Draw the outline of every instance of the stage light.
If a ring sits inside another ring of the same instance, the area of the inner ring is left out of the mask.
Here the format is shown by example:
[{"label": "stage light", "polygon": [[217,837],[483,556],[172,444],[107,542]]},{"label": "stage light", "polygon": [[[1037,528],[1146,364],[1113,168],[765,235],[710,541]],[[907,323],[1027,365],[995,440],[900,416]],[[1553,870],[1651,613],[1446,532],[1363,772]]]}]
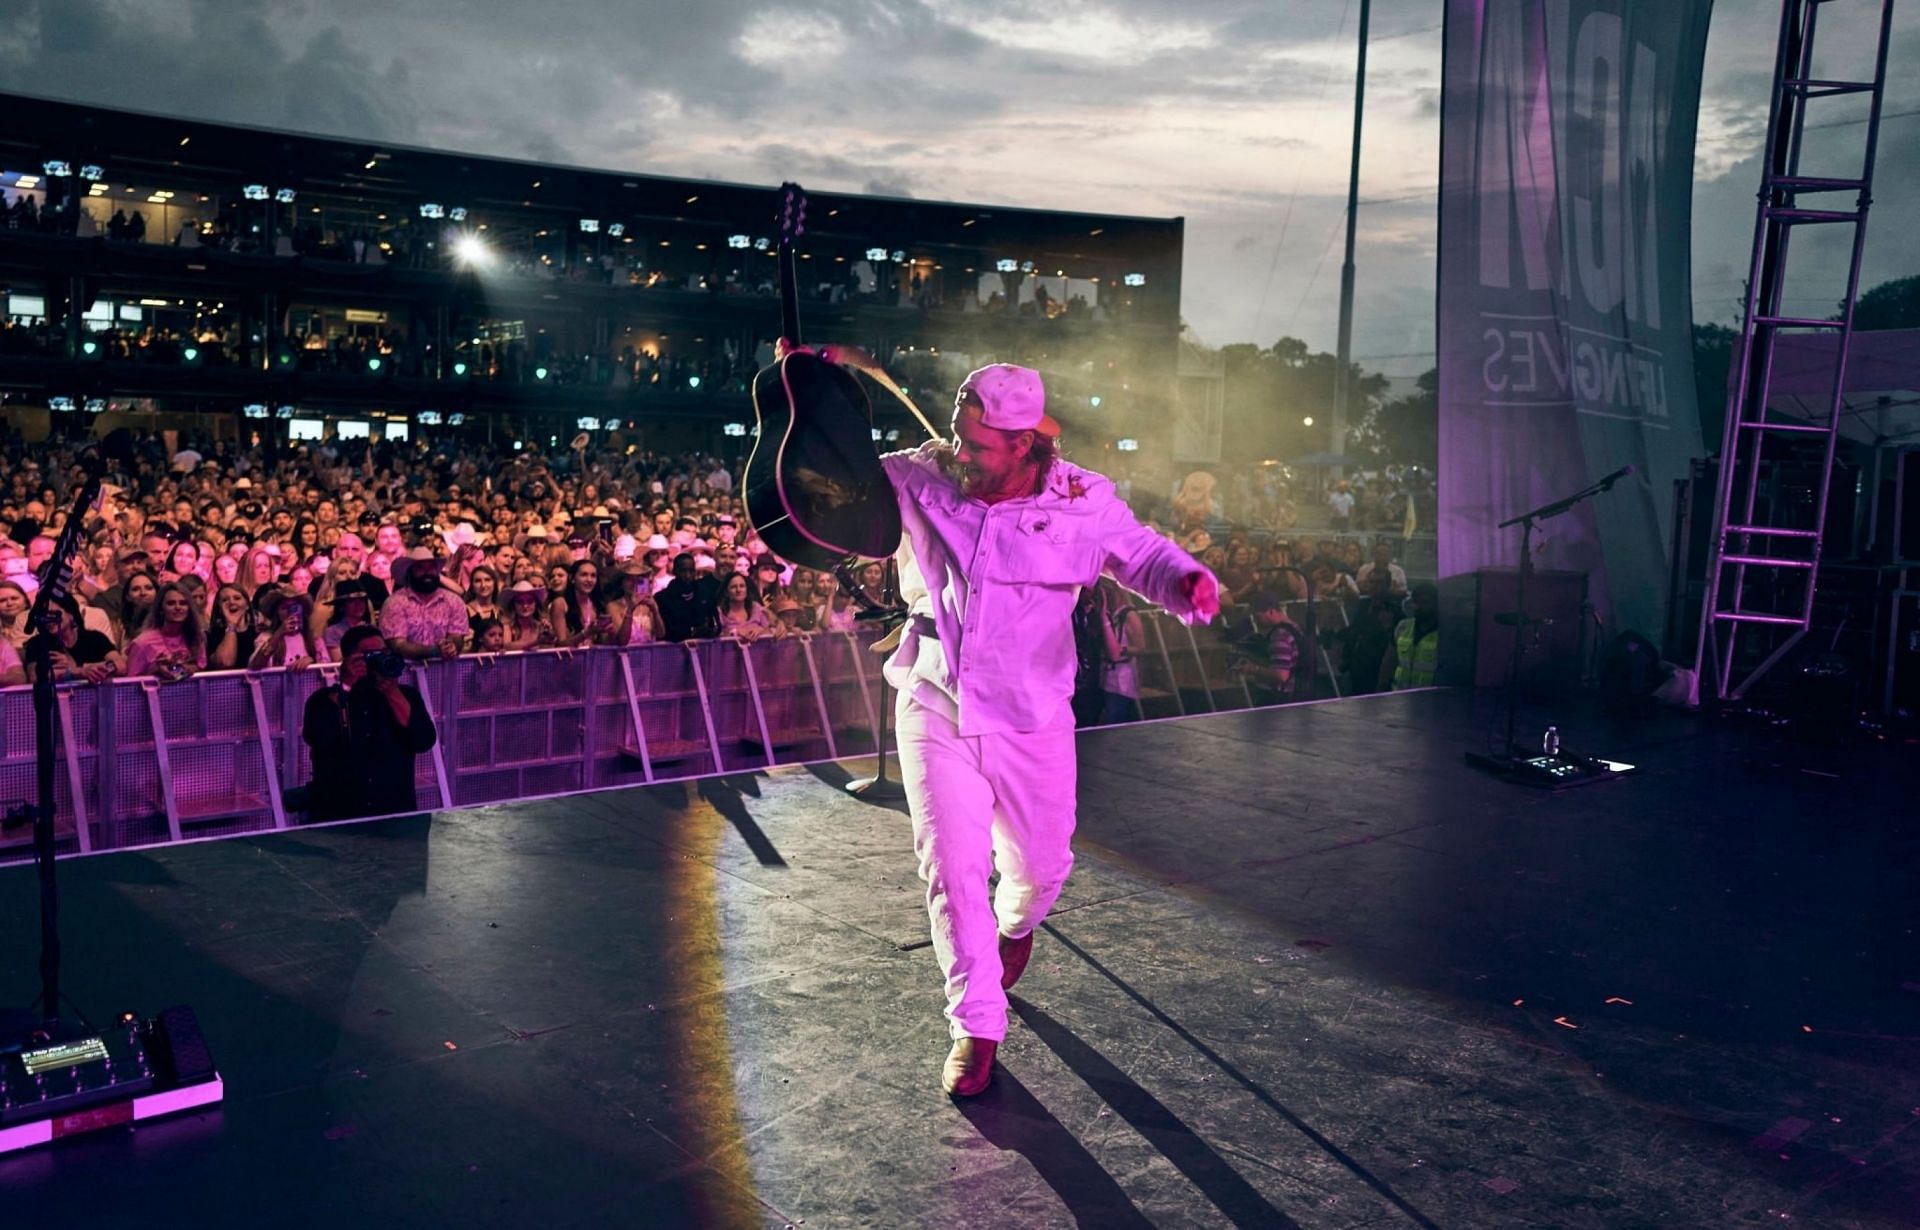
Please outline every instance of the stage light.
[{"label": "stage light", "polygon": [[296,191],[290,188],[280,188],[275,191],[274,198],[277,202],[285,204],[291,204],[295,202],[296,198]]},{"label": "stage light", "polygon": [[752,246],[752,240],[746,234],[733,234],[728,237],[727,244],[730,249],[746,249]]},{"label": "stage light", "polygon": [[872,262],[878,262],[885,261],[888,257],[888,251],[884,248],[875,247],[867,249],[865,253],[866,259]]},{"label": "stage light", "polygon": [[604,428],[609,431],[618,431],[622,426],[622,421],[617,419],[609,419],[604,421]]},{"label": "stage light", "polygon": [[81,348],[84,355],[91,357],[99,351],[99,346],[97,342],[91,339],[82,342]]},{"label": "stage light", "polygon": [[446,212],[442,205],[430,202],[421,204],[418,208],[419,216],[424,219],[439,219],[444,217]]},{"label": "stage light", "polygon": [[896,250],[891,253],[891,259],[897,263],[906,261],[906,253],[902,250]]},{"label": "stage light", "polygon": [[581,417],[576,420],[576,426],[578,430],[587,431],[595,431],[601,429],[601,420],[595,417]]},{"label": "stage light", "polygon": [[1035,263],[1031,260],[1022,261],[1019,268],[1021,272],[1030,274],[1035,271]]},{"label": "stage light", "polygon": [[882,442],[884,438],[883,433],[880,429],[874,427],[871,431],[872,440],[877,443]]},{"label": "stage light", "polygon": [[1313,416],[1304,416],[1302,420],[1303,426],[1308,427],[1312,427],[1314,424]]},{"label": "stage light", "polygon": [[995,267],[998,272],[1005,273],[1009,273],[1016,272],[1018,268],[1018,262],[1010,258],[1000,258],[995,263]]},{"label": "stage light", "polygon": [[540,366],[535,369],[534,374],[537,381],[544,381],[548,379],[550,372],[546,366]]},{"label": "stage light", "polygon": [[295,407],[291,405],[281,405],[276,409],[275,418],[282,420],[289,420],[293,418],[295,413]]},{"label": "stage light", "polygon": [[436,410],[423,410],[413,416],[414,421],[424,427],[438,427],[440,423],[440,412]]},{"label": "stage light", "polygon": [[64,160],[48,160],[43,163],[43,171],[46,176],[54,178],[72,176],[71,164]]},{"label": "stage light", "polygon": [[[459,426],[464,424],[465,414],[458,411],[447,416],[447,425],[454,426]],[[516,450],[520,447],[519,442],[515,441],[515,446]]]},{"label": "stage light", "polygon": [[494,256],[492,249],[476,235],[467,234],[461,236],[454,241],[452,248],[456,260],[469,267],[484,268],[493,264]]},{"label": "stage light", "polygon": [[744,423],[727,423],[723,428],[723,435],[730,437],[746,437],[748,430]]},{"label": "stage light", "polygon": [[71,397],[57,396],[48,398],[48,410],[55,412],[71,412],[75,410],[75,403]]},{"label": "stage light", "polygon": [[688,377],[688,385],[690,389],[699,389],[701,382],[701,377],[696,375]]},{"label": "stage light", "polygon": [[85,164],[80,169],[80,179],[96,182],[104,178],[104,168],[95,164]]},{"label": "stage light", "polygon": [[772,245],[770,239],[763,237],[753,240],[753,246],[756,251],[768,251]]},{"label": "stage light", "polygon": [[600,222],[596,219],[581,219],[578,224],[580,232],[591,234],[600,232]]},{"label": "stage light", "polygon": [[1102,403],[1102,399],[1099,395],[1094,395],[1089,398],[1091,408],[1098,408]]},{"label": "stage light", "polygon": [[194,346],[188,346],[182,350],[182,356],[185,361],[190,364],[197,362],[200,356],[200,352],[198,348]]},{"label": "stage light", "polygon": [[109,405],[104,398],[89,398],[84,403],[85,413],[96,414],[104,412]]},{"label": "stage light", "polygon": [[39,186],[40,176],[22,173],[16,177],[15,188],[23,190],[30,190]]},{"label": "stage light", "polygon": [[243,417],[250,419],[265,419],[269,417],[269,409],[265,404],[257,403],[243,405]]},{"label": "stage light", "polygon": [[379,357],[370,357],[367,361],[367,367],[369,372],[376,373],[380,371],[384,361]]},{"label": "stage light", "polygon": [[466,221],[468,217],[468,208],[460,206],[455,206],[448,210],[448,219],[456,223]]},{"label": "stage light", "polygon": [[1115,446],[1117,451],[1124,451],[1129,452],[1138,451],[1139,447],[1139,443],[1137,439],[1129,438],[1124,438],[1117,441]]},{"label": "stage light", "polygon": [[248,200],[258,200],[263,201],[269,198],[269,190],[265,184],[255,184],[243,185],[243,197]]},{"label": "stage light", "polygon": [[456,376],[465,376],[468,371],[468,366],[464,361],[454,363],[452,368],[453,372]]},{"label": "stage light", "polygon": [[1136,273],[1130,273],[1123,276],[1123,284],[1129,287],[1137,287],[1146,285],[1146,278],[1144,274]]},{"label": "stage light", "polygon": [[611,237],[618,238],[625,236],[626,227],[623,223],[611,223],[607,228],[607,232]]}]

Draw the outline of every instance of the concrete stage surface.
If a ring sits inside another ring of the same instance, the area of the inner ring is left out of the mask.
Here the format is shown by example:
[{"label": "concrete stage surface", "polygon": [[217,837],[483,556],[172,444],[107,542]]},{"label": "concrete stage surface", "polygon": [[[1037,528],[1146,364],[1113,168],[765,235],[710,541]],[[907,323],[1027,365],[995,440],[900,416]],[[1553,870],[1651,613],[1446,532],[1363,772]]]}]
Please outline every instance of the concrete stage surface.
[{"label": "concrete stage surface", "polygon": [[[1499,718],[1488,697],[1433,691],[1100,730],[1083,735],[1079,864],[1016,992],[1014,1026],[989,1093],[956,1105],[937,1086],[947,1041],[904,815],[849,798],[839,788],[859,762],[64,862],[67,994],[94,1019],[186,1002],[196,1008],[229,1094],[220,1110],[0,1159],[0,1203],[9,1226],[1305,1227],[1910,1227],[1920,1223],[1919,747],[1882,742],[1830,749],[1678,715],[1630,727],[1563,720],[1568,745],[1644,763],[1644,774],[1554,796],[1488,779],[1461,763]],[[13,1007],[33,996],[37,922],[31,869],[0,871],[0,992]]]}]

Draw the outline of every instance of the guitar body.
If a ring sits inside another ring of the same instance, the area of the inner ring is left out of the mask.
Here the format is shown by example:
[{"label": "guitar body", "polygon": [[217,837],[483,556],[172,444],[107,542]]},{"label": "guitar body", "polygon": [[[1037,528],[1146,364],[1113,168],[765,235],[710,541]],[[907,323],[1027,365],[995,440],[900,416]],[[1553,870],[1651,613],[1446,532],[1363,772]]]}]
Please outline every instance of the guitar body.
[{"label": "guitar body", "polygon": [[[885,559],[896,551],[903,531],[895,493],[874,448],[871,405],[853,373],[806,351],[795,351],[755,374],[752,393],[759,429],[739,484],[751,529],[781,558],[819,570],[835,571],[851,559]],[[784,338],[795,345],[800,341],[792,243],[804,232],[805,198],[796,185],[785,185],[779,248]]]},{"label": "guitar body", "polygon": [[819,570],[833,570],[850,556],[878,560],[893,555],[903,531],[893,488],[882,467],[872,439],[870,404],[853,374],[810,353],[794,353],[755,375],[752,396],[760,429],[742,479],[743,501],[754,532],[780,557]]}]

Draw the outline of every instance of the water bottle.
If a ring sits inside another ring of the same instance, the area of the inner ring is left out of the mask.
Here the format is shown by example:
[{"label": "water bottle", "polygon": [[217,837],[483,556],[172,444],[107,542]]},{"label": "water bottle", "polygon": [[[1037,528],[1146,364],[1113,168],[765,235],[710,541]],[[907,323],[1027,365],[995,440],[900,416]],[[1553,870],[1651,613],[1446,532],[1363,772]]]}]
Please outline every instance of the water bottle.
[{"label": "water bottle", "polygon": [[1560,734],[1557,726],[1551,725],[1545,728],[1542,739],[1542,753],[1548,757],[1556,757],[1560,754],[1561,748]]}]

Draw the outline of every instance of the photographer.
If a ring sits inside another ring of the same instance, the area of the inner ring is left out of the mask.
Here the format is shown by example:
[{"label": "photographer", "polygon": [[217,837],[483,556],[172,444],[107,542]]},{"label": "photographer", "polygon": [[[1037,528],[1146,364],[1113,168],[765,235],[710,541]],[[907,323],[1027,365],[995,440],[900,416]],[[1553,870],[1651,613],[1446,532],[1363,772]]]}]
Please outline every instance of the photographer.
[{"label": "photographer", "polygon": [[331,820],[415,812],[414,757],[435,745],[435,726],[418,691],[399,681],[406,662],[391,652],[377,629],[357,625],[343,637],[340,683],[315,693],[306,704],[302,734],[311,751],[313,774],[309,790],[308,816],[313,820]]}]

